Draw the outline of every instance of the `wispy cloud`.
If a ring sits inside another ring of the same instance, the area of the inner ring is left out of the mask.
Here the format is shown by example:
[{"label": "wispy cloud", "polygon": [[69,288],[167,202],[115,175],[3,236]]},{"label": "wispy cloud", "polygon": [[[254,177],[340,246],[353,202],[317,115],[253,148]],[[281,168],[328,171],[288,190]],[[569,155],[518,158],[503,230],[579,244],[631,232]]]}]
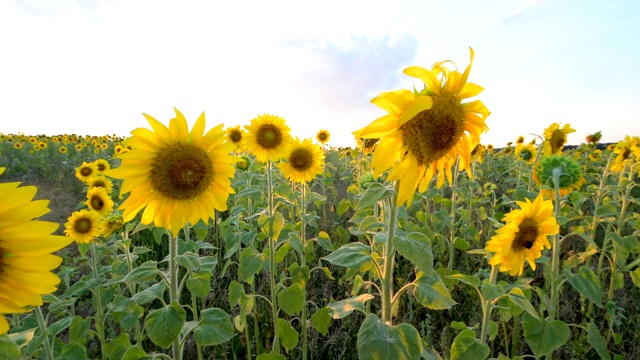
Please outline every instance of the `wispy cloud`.
[{"label": "wispy cloud", "polygon": [[523,0],[518,8],[509,16],[503,19],[503,24],[508,25],[512,23],[526,21],[530,19],[543,11],[547,6],[550,2],[550,0]]},{"label": "wispy cloud", "polygon": [[310,53],[314,63],[311,68],[299,75],[298,82],[303,86],[311,89],[321,96],[331,95],[332,106],[340,108],[351,106],[355,103],[367,103],[373,94],[399,86],[401,69],[407,66],[415,58],[418,47],[418,42],[414,36],[405,34],[393,40],[388,36],[376,38],[352,37],[343,43],[313,39],[294,39],[283,41],[284,47],[302,49]]}]

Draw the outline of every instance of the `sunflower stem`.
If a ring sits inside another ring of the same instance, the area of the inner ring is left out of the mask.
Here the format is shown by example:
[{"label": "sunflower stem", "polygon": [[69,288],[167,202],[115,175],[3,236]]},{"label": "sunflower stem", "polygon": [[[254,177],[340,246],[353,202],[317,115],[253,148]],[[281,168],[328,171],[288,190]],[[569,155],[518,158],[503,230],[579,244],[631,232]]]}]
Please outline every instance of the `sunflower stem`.
[{"label": "sunflower stem", "polygon": [[[179,284],[177,263],[174,258],[178,255],[178,236],[174,237],[170,235],[169,248],[169,285],[170,303],[173,303],[175,301],[179,303],[178,288]],[[182,354],[180,342],[180,336],[178,335],[174,340],[172,346],[172,354],[174,360],[182,360]]]},{"label": "sunflower stem", "polygon": [[[306,265],[306,222],[304,217],[306,210],[306,200],[305,196],[306,190],[306,183],[302,183],[301,200],[300,214],[301,228],[301,239],[303,246],[303,253],[301,256],[301,266],[303,270]],[[305,282],[303,294],[303,307],[301,317],[301,327],[302,343],[302,359],[305,360],[307,359],[308,344],[307,340],[307,305],[306,286],[306,282]]]},{"label": "sunflower stem", "polygon": [[448,269],[451,273],[453,266],[455,251],[455,239],[456,241],[455,233],[456,225],[455,227],[456,217],[456,189],[458,174],[459,173],[458,168],[459,158],[457,156],[453,171],[453,176],[451,188],[452,192],[451,199],[451,224],[450,229],[449,250]]},{"label": "sunflower stem", "polygon": [[271,300],[272,318],[274,330],[273,351],[276,354],[280,354],[280,344],[277,326],[278,315],[277,294],[276,289],[275,274],[277,267],[275,261],[275,243],[278,239],[273,239],[273,218],[274,214],[273,203],[272,178],[272,162],[269,158],[267,162],[267,188],[269,225],[268,230],[270,269],[270,284]]},{"label": "sunflower stem", "polygon": [[[490,299],[486,299],[482,298],[482,307],[483,315],[481,327],[481,331],[480,340],[482,344],[486,344],[487,341],[488,327],[491,316],[493,305]],[[496,280],[499,267],[499,265],[491,265],[491,271],[489,280],[491,285],[495,285]]]},{"label": "sunflower stem", "polygon": [[48,360],[54,360],[54,353],[52,345],[49,339],[49,335],[47,326],[47,322],[43,314],[41,306],[35,307],[35,312],[40,331],[43,337],[43,342],[46,355]]},{"label": "sunflower stem", "polygon": [[102,348],[104,344],[105,339],[104,330],[104,320],[102,304],[101,291],[101,285],[99,280],[98,282],[99,276],[96,246],[94,241],[90,241],[90,245],[92,270],[94,278],[97,280],[97,285],[94,293],[96,301],[95,302],[95,311],[96,311],[94,319],[95,326],[100,346],[102,359],[106,359],[106,355]]},{"label": "sunflower stem", "polygon": [[[559,243],[560,231],[558,233],[552,236],[552,251],[551,274],[551,299],[549,312],[549,316],[552,321],[556,319],[556,313],[558,305],[558,286],[557,282],[559,275],[559,263],[560,247]],[[553,180],[555,195],[554,200],[555,198],[555,212],[556,222],[560,215],[561,204],[560,187],[560,175],[563,169],[555,168],[553,170]]]},{"label": "sunflower stem", "polygon": [[388,199],[388,208],[389,214],[387,226],[387,235],[385,251],[383,255],[384,267],[381,286],[382,310],[382,319],[387,325],[392,325],[392,321],[393,313],[392,309],[393,289],[393,272],[395,252],[393,241],[395,235],[398,206],[397,201],[399,190],[399,181],[395,181],[395,193],[389,201]]}]

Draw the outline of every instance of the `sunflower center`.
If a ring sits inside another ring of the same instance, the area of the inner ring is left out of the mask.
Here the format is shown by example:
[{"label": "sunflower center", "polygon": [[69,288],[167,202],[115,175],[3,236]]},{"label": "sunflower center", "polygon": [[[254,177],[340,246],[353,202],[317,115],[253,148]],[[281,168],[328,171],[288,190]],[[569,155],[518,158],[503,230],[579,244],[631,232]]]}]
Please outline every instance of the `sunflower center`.
[{"label": "sunflower center", "polygon": [[530,150],[525,148],[520,153],[520,157],[521,159],[526,161],[530,160],[533,156],[532,152]]},{"label": "sunflower center", "polygon": [[297,171],[302,171],[306,170],[310,168],[313,162],[312,154],[308,150],[304,149],[295,149],[291,154],[289,158],[290,165]]},{"label": "sunflower center", "polygon": [[0,250],[0,274],[4,273],[5,262],[4,264],[3,260],[4,256],[4,251],[1,247]]},{"label": "sunflower center", "polygon": [[564,131],[560,130],[555,130],[557,131],[554,131],[551,138],[552,152],[553,153],[555,153],[559,151],[563,146],[565,142],[565,136]]},{"label": "sunflower center", "polygon": [[81,234],[86,234],[90,232],[92,228],[92,224],[91,219],[85,218],[81,218],[74,222],[74,229],[76,233]]},{"label": "sunflower center", "polygon": [[322,131],[319,135],[318,133],[318,139],[321,141],[326,141],[327,139],[327,134],[323,132]]},{"label": "sunflower center", "polygon": [[420,165],[427,165],[441,158],[453,148],[460,138],[464,131],[464,111],[459,101],[455,95],[443,93],[445,94],[432,95],[433,104],[431,108],[423,111],[419,113],[410,120],[401,126],[403,133],[403,139],[407,144],[409,149],[416,157]]},{"label": "sunflower center", "polygon": [[629,159],[629,158],[631,154],[631,149],[629,148],[625,148],[622,154],[622,159],[625,160]]},{"label": "sunflower center", "polygon": [[229,135],[230,140],[234,143],[240,142],[242,139],[242,134],[240,131],[236,130],[232,130]]},{"label": "sunflower center", "polygon": [[258,131],[257,138],[258,143],[262,148],[269,149],[277,147],[282,141],[282,135],[279,129],[275,126],[271,124],[265,124],[260,127]]},{"label": "sunflower center", "polygon": [[84,176],[90,176],[92,173],[93,172],[91,168],[89,167],[84,167],[80,169],[80,174]]},{"label": "sunflower center", "polygon": [[536,240],[538,236],[538,224],[534,219],[526,218],[520,223],[518,232],[516,234],[511,246],[512,250],[517,251],[521,251],[524,249],[531,249]]},{"label": "sunflower center", "polygon": [[93,182],[92,187],[100,187],[104,188],[106,187],[106,183],[105,185],[104,181],[100,180],[97,180]]},{"label": "sunflower center", "polygon": [[100,196],[92,196],[90,200],[91,208],[95,210],[99,211],[103,209],[105,204],[103,200]]},{"label": "sunflower center", "polygon": [[153,161],[152,168],[150,174],[153,185],[161,194],[176,200],[186,200],[195,198],[207,189],[213,180],[213,167],[210,159],[206,153],[201,149],[191,144],[185,144],[179,143],[174,145],[168,146],[161,150]]},{"label": "sunflower center", "polygon": [[97,169],[102,172],[103,171],[107,168],[106,167],[104,164],[100,163],[97,164]]}]

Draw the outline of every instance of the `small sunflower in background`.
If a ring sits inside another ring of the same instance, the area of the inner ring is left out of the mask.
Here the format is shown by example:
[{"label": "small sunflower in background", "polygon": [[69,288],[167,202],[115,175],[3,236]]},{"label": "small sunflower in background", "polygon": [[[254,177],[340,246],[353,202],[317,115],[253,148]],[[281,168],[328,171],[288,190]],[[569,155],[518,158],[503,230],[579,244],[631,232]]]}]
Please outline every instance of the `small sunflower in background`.
[{"label": "small sunflower in background", "polygon": [[416,66],[405,68],[404,73],[422,81],[425,86],[422,91],[396,90],[382,93],[370,101],[389,113],[374,121],[362,130],[360,138],[381,138],[373,155],[372,163],[375,178],[390,168],[389,179],[399,181],[398,204],[411,203],[416,190],[424,192],[434,176],[438,176],[436,186],[441,187],[446,177],[451,184],[453,178],[451,169],[459,155],[461,167],[471,175],[471,150],[479,142],[480,134],[489,129],[484,122],[490,113],[481,101],[477,100],[464,103],[461,101],[475,96],[482,92],[482,87],[467,81],[475,53],[470,48],[470,62],[463,73],[448,68],[450,61],[436,63],[430,70]]},{"label": "small sunflower in background", "polygon": [[518,276],[523,274],[525,259],[532,269],[536,269],[535,260],[541,256],[541,251],[545,248],[550,249],[551,245],[546,236],[558,234],[559,227],[553,214],[553,204],[551,200],[544,200],[541,193],[532,203],[528,198],[525,202],[515,201],[521,209],[516,209],[505,215],[506,224],[497,230],[495,235],[486,243],[485,250],[495,253],[489,261],[490,265],[500,265],[500,272],[507,272],[512,276]]},{"label": "small sunflower in background", "polygon": [[100,188],[104,188],[108,194],[111,194],[113,190],[113,182],[109,179],[103,175],[99,174],[91,177],[87,180],[86,185],[87,185],[89,190],[93,188],[99,187]]},{"label": "small sunflower in background", "polygon": [[58,150],[61,154],[67,154],[68,152],[68,150],[66,146],[60,146]]},{"label": "small sunflower in background", "polygon": [[597,144],[601,139],[602,135],[601,131],[599,131],[593,134],[588,134],[585,139],[588,144]]},{"label": "small sunflower in background", "polygon": [[494,150],[494,146],[491,144],[489,144],[486,146],[486,150],[490,152]]},{"label": "small sunflower in background", "polygon": [[101,187],[92,187],[87,192],[87,199],[85,203],[90,210],[94,210],[102,216],[106,216],[112,212],[114,205],[113,201],[107,192],[105,188]]},{"label": "small sunflower in background", "polygon": [[323,172],[325,155],[321,147],[313,143],[311,139],[306,139],[302,141],[296,138],[288,153],[285,157],[285,161],[279,163],[278,167],[282,172],[290,181],[300,183],[309,182]]},{"label": "small sunflower in background", "polygon": [[93,162],[95,164],[97,172],[102,174],[103,173],[111,169],[110,163],[105,159],[98,159]]},{"label": "small sunflower in background", "polygon": [[324,145],[329,142],[330,138],[330,134],[328,130],[319,130],[316,135],[316,139],[320,144]]},{"label": "small sunflower in background", "polygon": [[515,151],[516,158],[523,161],[528,164],[532,164],[535,160],[538,150],[538,148],[534,145],[530,143],[526,145],[522,144],[517,145]]},{"label": "small sunflower in background", "polygon": [[561,128],[559,123],[554,123],[544,130],[544,134],[543,153],[547,156],[562,153],[563,146],[567,143],[567,134],[577,131],[575,129],[571,128],[570,124],[566,124]]},{"label": "small sunflower in background", "polygon": [[94,241],[100,234],[100,224],[102,217],[98,212],[92,210],[82,209],[72,213],[65,224],[65,229],[64,231],[65,235],[72,239],[79,244],[88,244]]},{"label": "small sunflower in background", "polygon": [[237,169],[243,171],[245,171],[249,169],[250,164],[251,160],[246,156],[241,156],[239,161],[236,164]]},{"label": "small sunflower in background", "polygon": [[234,145],[235,145],[237,150],[244,150],[246,141],[245,138],[245,132],[243,128],[239,125],[233,127],[227,128],[225,132],[226,134],[226,138]]},{"label": "small sunflower in background", "polygon": [[360,136],[364,128],[352,132],[356,141],[357,147],[361,149],[362,152],[366,155],[372,153],[375,149],[380,139],[378,138],[363,138]]},{"label": "small sunflower in background", "polygon": [[[60,280],[52,271],[60,265],[62,258],[52,254],[68,245],[72,241],[64,236],[52,235],[60,225],[51,222],[35,220],[50,211],[48,207],[49,200],[33,200],[38,190],[36,186],[22,186],[16,182],[10,183],[0,183],[0,335],[8,332],[10,326],[3,314],[24,313],[27,306],[41,306],[43,301],[41,296],[55,292]],[[5,168],[0,168],[0,175],[4,172]]]},{"label": "small sunflower in background", "polygon": [[98,171],[95,163],[91,163],[83,162],[80,166],[75,169],[75,174],[78,179],[85,183],[91,178],[91,177],[96,175]]},{"label": "small sunflower in background", "polygon": [[105,238],[107,238],[121,229],[124,225],[121,213],[115,212],[104,218],[100,223],[99,230],[100,228],[100,235]]},{"label": "small sunflower in background", "polygon": [[518,145],[523,144],[525,140],[524,138],[525,137],[521,135],[519,136],[518,137],[516,141],[516,145]]},{"label": "small sunflower in background", "polygon": [[14,148],[19,150],[23,148],[23,144],[21,142],[17,142],[13,144],[15,145],[13,146]]},{"label": "small sunflower in background", "polygon": [[79,144],[75,144],[74,147],[76,151],[81,151],[85,148],[84,147],[83,145],[78,143]]},{"label": "small sunflower in background", "polygon": [[475,160],[479,163],[483,163],[484,157],[485,149],[484,145],[480,144],[477,144],[473,149],[471,153],[472,160]]},{"label": "small sunflower in background", "polygon": [[553,175],[555,171],[559,177],[559,190],[560,196],[567,195],[572,191],[580,188],[585,182],[581,168],[576,162],[561,155],[553,155],[544,158],[537,163],[533,169],[533,179],[537,185],[541,188],[541,193],[548,197],[553,197],[555,192],[554,188]]},{"label": "small sunflower in background", "polygon": [[263,162],[280,160],[286,156],[293,141],[293,139],[290,134],[290,129],[286,124],[284,119],[278,116],[274,115],[263,114],[251,120],[251,124],[244,127],[248,132],[246,135],[246,142],[248,151],[255,156],[258,161]]},{"label": "small sunflower in background", "polygon": [[124,223],[131,220],[142,210],[141,224],[150,224],[170,230],[174,238],[187,223],[195,224],[200,220],[207,221],[215,216],[215,210],[226,211],[229,194],[234,192],[230,184],[235,172],[234,164],[239,160],[231,154],[235,145],[225,141],[222,123],[205,133],[205,117],[204,112],[199,116],[190,132],[184,115],[175,108],[176,117],[170,120],[168,128],[150,115],[143,114],[153,129],[139,128],[132,131],[132,137],[126,140],[126,145],[131,146],[133,150],[117,155],[121,162],[120,167],[107,171],[107,176],[123,180],[120,195],[131,193],[118,209],[123,210]]},{"label": "small sunflower in background", "polygon": [[640,158],[640,138],[627,135],[624,140],[618,142],[613,149],[613,152],[617,155],[611,167],[611,171],[616,172],[621,172],[624,168],[627,163],[635,158]]}]

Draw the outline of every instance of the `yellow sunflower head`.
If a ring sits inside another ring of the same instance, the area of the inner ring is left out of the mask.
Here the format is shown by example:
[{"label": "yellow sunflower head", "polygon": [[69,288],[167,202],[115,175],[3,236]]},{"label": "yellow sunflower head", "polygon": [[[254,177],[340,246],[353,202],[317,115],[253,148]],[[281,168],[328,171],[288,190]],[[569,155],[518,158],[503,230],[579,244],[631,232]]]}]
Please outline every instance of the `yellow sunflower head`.
[{"label": "yellow sunflower head", "polygon": [[541,256],[541,251],[545,248],[551,249],[551,245],[546,236],[557,234],[560,230],[553,213],[553,204],[551,200],[544,200],[541,193],[532,203],[528,198],[526,202],[516,201],[520,209],[516,209],[504,216],[506,222],[487,243],[485,249],[495,253],[489,261],[490,265],[499,265],[502,272],[508,272],[512,276],[520,276],[523,272],[525,259],[532,269],[536,269],[535,260]]},{"label": "yellow sunflower head", "polygon": [[316,139],[319,143],[323,145],[329,142],[330,138],[330,134],[328,130],[319,130],[316,135]]},{"label": "yellow sunflower head", "polygon": [[[13,182],[11,183],[0,183],[0,335],[7,333],[9,329],[9,324],[2,314],[24,313],[27,306],[39,306],[43,304],[41,296],[55,291],[60,280],[52,271],[60,265],[62,258],[51,254],[68,245],[72,241],[64,236],[52,235],[59,226],[57,223],[35,220],[50,211],[48,207],[49,200],[32,200],[38,191],[35,186],[19,186],[21,183]],[[0,168],[1,175],[5,168]]]},{"label": "yellow sunflower head", "polygon": [[524,140],[524,136],[521,135],[517,137],[516,143],[517,145],[522,144],[523,144],[525,139]]},{"label": "yellow sunflower head", "polygon": [[532,164],[535,160],[538,150],[536,146],[532,144],[520,144],[516,146],[515,153],[517,159],[523,161],[528,164]]},{"label": "yellow sunflower head", "polygon": [[21,142],[17,142],[15,143],[14,144],[14,148],[17,149],[18,149],[18,150],[23,148],[23,144]]},{"label": "yellow sunflower head", "polygon": [[476,160],[479,163],[483,163],[485,148],[483,144],[478,143],[473,149],[471,153],[472,159],[472,160]]},{"label": "yellow sunflower head", "polygon": [[562,153],[563,146],[567,143],[567,134],[577,131],[575,129],[571,128],[570,124],[566,124],[561,128],[559,123],[554,123],[544,130],[544,136],[543,153],[547,156]]},{"label": "yellow sunflower head", "polygon": [[97,188],[95,187],[104,188],[107,193],[107,194],[111,194],[113,190],[113,185],[112,181],[103,175],[102,174],[98,174],[98,175],[92,177],[88,179],[86,183],[88,187],[88,189]]},{"label": "yellow sunflower head", "polygon": [[541,193],[548,197],[553,197],[555,192],[554,183],[554,172],[558,175],[560,197],[566,195],[575,189],[579,189],[585,182],[581,167],[574,161],[561,155],[553,155],[544,158],[537,163],[533,169],[533,179],[541,189]]},{"label": "yellow sunflower head", "polygon": [[240,127],[242,126],[239,125],[226,129],[226,137],[228,141],[235,145],[238,150],[243,150],[246,142],[245,137],[245,130]]},{"label": "yellow sunflower head", "polygon": [[588,134],[585,139],[588,144],[597,144],[600,140],[602,136],[602,135],[601,131],[599,131],[593,134]]},{"label": "yellow sunflower head", "polygon": [[87,193],[87,199],[85,203],[89,209],[94,210],[102,216],[106,216],[112,212],[114,205],[113,201],[110,197],[105,188],[101,187],[94,187],[89,189]]},{"label": "yellow sunflower head", "polygon": [[290,147],[293,143],[293,139],[290,134],[290,129],[286,124],[284,119],[278,116],[273,115],[263,114],[251,120],[251,124],[244,127],[249,131],[246,135],[246,142],[249,152],[255,156],[258,161],[267,162],[268,160],[275,161],[279,160],[286,156]]},{"label": "yellow sunflower head", "polygon": [[116,212],[103,219],[103,220],[100,224],[100,233],[102,237],[107,238],[121,229],[124,225],[122,214],[118,212]]},{"label": "yellow sunflower head", "polygon": [[65,229],[64,231],[65,235],[72,239],[79,244],[88,244],[94,241],[100,234],[100,224],[102,217],[97,211],[83,209],[73,212],[65,224]]},{"label": "yellow sunflower head", "polygon": [[87,180],[93,176],[96,176],[98,171],[96,166],[95,163],[91,163],[83,162],[84,163],[80,166],[76,168],[75,173],[76,177],[83,182],[87,183]]},{"label": "yellow sunflower head", "polygon": [[58,149],[61,154],[65,154],[69,151],[68,150],[66,146],[60,146],[59,149]]},{"label": "yellow sunflower head", "polygon": [[107,171],[106,175],[123,180],[121,194],[131,193],[118,209],[123,210],[123,222],[129,222],[143,209],[141,222],[169,229],[174,237],[188,223],[195,224],[200,220],[206,221],[215,216],[215,210],[226,211],[229,194],[234,192],[231,186],[231,180],[235,173],[234,164],[238,159],[230,154],[234,145],[225,141],[222,125],[218,125],[205,133],[205,114],[201,113],[190,133],[185,117],[175,108],[176,118],[171,119],[167,127],[151,116],[144,114],[153,130],[141,128],[132,131],[132,137],[127,140],[126,145],[131,146],[132,150],[119,154],[121,161],[120,167]]},{"label": "yellow sunflower head", "polygon": [[422,91],[397,90],[383,93],[370,101],[389,113],[366,126],[359,135],[363,138],[381,138],[373,155],[372,164],[376,177],[390,168],[389,179],[399,181],[398,204],[410,203],[417,188],[422,193],[437,173],[437,187],[443,184],[446,176],[451,184],[452,178],[452,167],[459,155],[461,166],[470,174],[471,150],[479,142],[480,134],[487,130],[485,120],[490,113],[481,101],[477,100],[463,103],[462,101],[479,94],[484,88],[467,81],[473,60],[473,50],[471,49],[470,62],[463,74],[446,66],[452,62],[438,62],[430,69],[414,66],[404,69],[405,74],[419,79],[426,85]]},{"label": "yellow sunflower head", "polygon": [[616,172],[620,172],[624,169],[626,164],[636,159],[640,158],[640,138],[627,135],[624,140],[619,141],[614,147],[613,152],[617,155],[611,167],[611,171]]},{"label": "yellow sunflower head", "polygon": [[284,161],[278,164],[279,168],[285,176],[291,181],[301,183],[310,181],[323,171],[325,155],[320,146],[313,144],[312,139],[306,139],[301,142],[297,137],[286,156]]},{"label": "yellow sunflower head", "polygon": [[110,163],[105,159],[98,159],[93,162],[96,166],[96,168],[97,172],[102,173],[103,173],[111,168]]},{"label": "yellow sunflower head", "polygon": [[84,145],[78,143],[78,145],[77,143],[74,147],[76,151],[80,151],[83,150],[84,146]]}]

